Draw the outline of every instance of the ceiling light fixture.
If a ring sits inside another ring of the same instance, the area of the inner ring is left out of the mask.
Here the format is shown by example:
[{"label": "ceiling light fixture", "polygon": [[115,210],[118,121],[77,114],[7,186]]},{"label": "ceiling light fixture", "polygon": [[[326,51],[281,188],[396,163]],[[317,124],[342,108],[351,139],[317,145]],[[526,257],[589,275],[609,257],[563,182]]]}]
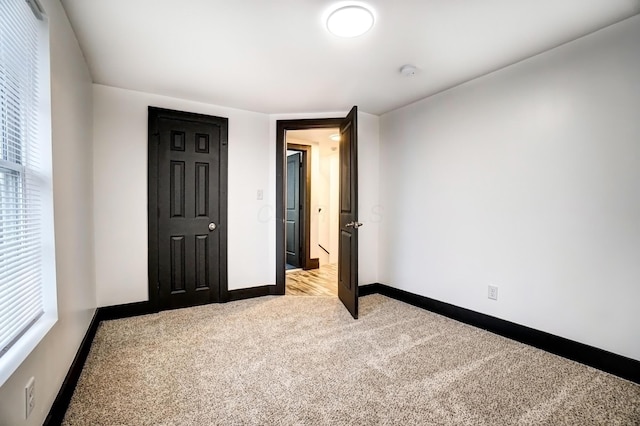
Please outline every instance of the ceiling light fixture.
[{"label": "ceiling light fixture", "polygon": [[340,140],[340,135],[338,134],[332,134],[328,137],[333,141],[337,141],[336,142]]},{"label": "ceiling light fixture", "polygon": [[339,37],[350,38],[359,36],[370,30],[373,26],[375,20],[373,12],[368,8],[360,4],[353,4],[339,7],[331,12],[326,19],[326,26],[329,32]]}]

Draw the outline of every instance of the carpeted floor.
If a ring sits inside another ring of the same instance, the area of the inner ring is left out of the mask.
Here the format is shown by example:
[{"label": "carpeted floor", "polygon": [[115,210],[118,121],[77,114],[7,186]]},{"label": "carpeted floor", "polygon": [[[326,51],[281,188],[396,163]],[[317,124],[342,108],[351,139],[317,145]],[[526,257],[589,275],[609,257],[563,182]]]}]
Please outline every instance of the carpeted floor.
[{"label": "carpeted floor", "polygon": [[415,425],[640,425],[640,386],[545,352],[378,295],[361,298],[361,319],[354,320],[335,297],[267,297],[225,304],[205,306],[101,323],[65,419],[65,425]]}]

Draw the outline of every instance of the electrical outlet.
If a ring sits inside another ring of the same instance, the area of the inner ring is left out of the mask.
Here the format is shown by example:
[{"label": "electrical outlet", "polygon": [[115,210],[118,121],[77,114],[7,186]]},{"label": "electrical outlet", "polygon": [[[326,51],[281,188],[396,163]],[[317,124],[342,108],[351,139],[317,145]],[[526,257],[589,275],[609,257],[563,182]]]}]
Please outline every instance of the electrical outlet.
[{"label": "electrical outlet", "polygon": [[26,418],[28,419],[33,410],[35,406],[35,378],[31,377],[25,387],[25,410]]},{"label": "electrical outlet", "polygon": [[497,286],[489,285],[488,288],[488,298],[493,300],[497,300],[498,298],[498,288]]},{"label": "electrical outlet", "polygon": [[262,189],[258,189],[257,192],[257,200],[263,200],[263,191]]}]

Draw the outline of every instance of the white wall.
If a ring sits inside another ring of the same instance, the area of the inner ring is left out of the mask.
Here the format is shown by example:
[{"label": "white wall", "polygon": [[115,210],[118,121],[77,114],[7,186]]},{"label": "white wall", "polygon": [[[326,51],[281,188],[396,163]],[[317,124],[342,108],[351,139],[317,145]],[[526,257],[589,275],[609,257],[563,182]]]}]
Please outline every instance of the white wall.
[{"label": "white wall", "polygon": [[379,266],[378,262],[379,250],[379,226],[381,221],[379,192],[380,174],[380,151],[379,128],[379,116],[358,112],[358,221],[365,225],[358,230],[359,282],[360,286],[379,282]]},{"label": "white wall", "polygon": [[[538,329],[640,360],[640,143],[640,15],[593,34],[381,117],[381,199],[384,206],[380,238],[380,281],[405,290]],[[487,284],[499,285],[499,301],[487,300]]]},{"label": "white wall", "polygon": [[[358,252],[359,260],[358,277],[360,286],[378,282],[378,228],[380,220],[380,209],[378,185],[379,181],[379,117],[358,111],[358,201],[359,219],[365,226],[359,229],[359,248]],[[272,209],[270,239],[272,246],[275,250],[275,222],[273,214],[275,210],[275,170],[276,124],[278,120],[291,120],[300,119],[345,117],[348,112],[340,112],[312,113],[275,114],[270,116],[270,150],[269,154],[270,172],[270,185],[271,189],[269,202]],[[275,251],[271,270],[275,278]]]},{"label": "white wall", "polygon": [[339,162],[339,156],[338,151],[329,156],[329,198],[328,202],[329,222],[329,229],[330,233],[329,238],[329,243],[327,248],[330,254],[329,257],[329,263],[338,263],[339,245]]},{"label": "white wall", "polygon": [[257,200],[257,189],[263,189],[266,193],[270,166],[267,161],[269,150],[267,134],[269,126],[268,115],[99,85],[94,86],[94,163],[96,280],[98,305],[104,306],[148,300],[147,244],[147,146],[148,106],[152,106],[224,117],[229,118],[228,175],[228,286],[230,290],[274,283],[274,278],[270,274],[270,259],[268,239],[268,223],[260,218],[261,211],[267,200]]},{"label": "white wall", "polygon": [[[54,229],[56,236],[56,268],[58,311],[58,322],[19,368],[0,389],[0,424],[13,426],[42,424],[58,392],[70,365],[85,334],[96,307],[93,258],[92,165],[92,94],[91,79],[83,57],[62,6],[55,0],[43,0],[43,4],[49,17],[50,29],[53,176],[54,204]],[[28,422],[24,418],[24,387],[31,376],[36,378],[36,406]]]},{"label": "white wall", "polygon": [[[338,259],[337,257],[338,253],[337,242],[339,231],[338,223],[339,215],[337,204],[333,205],[333,201],[338,199],[339,194],[338,161],[338,150],[332,151],[327,147],[324,152],[320,157],[319,196],[319,206],[322,210],[319,216],[319,244],[327,250],[329,254],[320,248],[320,259],[321,265],[337,263]],[[331,247],[333,243],[337,243],[335,247]]]}]

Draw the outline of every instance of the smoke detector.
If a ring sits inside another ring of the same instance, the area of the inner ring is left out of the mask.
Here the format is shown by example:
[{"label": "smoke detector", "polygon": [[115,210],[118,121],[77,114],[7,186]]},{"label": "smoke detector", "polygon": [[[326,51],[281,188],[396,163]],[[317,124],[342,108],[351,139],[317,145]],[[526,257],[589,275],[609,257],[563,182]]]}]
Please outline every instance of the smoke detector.
[{"label": "smoke detector", "polygon": [[416,66],[409,64],[405,64],[407,65],[403,65],[400,69],[400,72],[403,76],[408,77],[412,77],[416,74],[418,70]]}]

